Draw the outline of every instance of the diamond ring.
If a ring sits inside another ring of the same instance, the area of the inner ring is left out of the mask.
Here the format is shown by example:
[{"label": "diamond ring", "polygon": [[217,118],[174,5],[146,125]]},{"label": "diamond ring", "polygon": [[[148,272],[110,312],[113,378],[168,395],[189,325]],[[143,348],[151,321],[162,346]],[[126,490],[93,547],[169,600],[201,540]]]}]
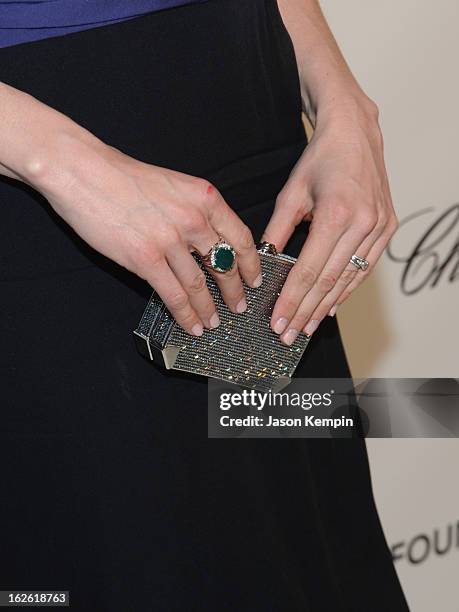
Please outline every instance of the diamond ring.
[{"label": "diamond ring", "polygon": [[369,267],[369,262],[365,259],[358,256],[354,254],[350,259],[350,263],[351,263],[359,269],[361,270],[365,270]]}]

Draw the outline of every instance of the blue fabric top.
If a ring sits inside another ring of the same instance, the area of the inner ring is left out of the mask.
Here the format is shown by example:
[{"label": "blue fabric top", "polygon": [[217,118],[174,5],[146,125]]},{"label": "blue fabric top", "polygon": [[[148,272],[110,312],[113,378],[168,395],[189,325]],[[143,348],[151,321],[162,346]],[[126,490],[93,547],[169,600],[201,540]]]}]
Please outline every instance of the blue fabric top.
[{"label": "blue fabric top", "polygon": [[17,44],[61,35],[125,20],[150,12],[207,0],[18,0],[0,0],[0,47],[5,47]]}]

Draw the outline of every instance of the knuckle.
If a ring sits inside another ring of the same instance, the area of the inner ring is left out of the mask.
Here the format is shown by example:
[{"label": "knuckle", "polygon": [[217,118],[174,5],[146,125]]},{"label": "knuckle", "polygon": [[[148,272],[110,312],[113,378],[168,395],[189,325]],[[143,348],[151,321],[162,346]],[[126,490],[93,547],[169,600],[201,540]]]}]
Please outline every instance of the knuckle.
[{"label": "knuckle", "polygon": [[357,271],[353,265],[353,269],[345,269],[342,274],[341,277],[342,282],[346,285],[348,285],[355,277],[357,273]]},{"label": "knuckle", "polygon": [[254,242],[253,238],[252,233],[249,227],[244,224],[240,231],[239,236],[239,247],[241,251],[246,251],[254,248]]},{"label": "knuckle", "polygon": [[198,211],[188,211],[186,215],[184,215],[180,221],[180,225],[183,231],[187,234],[198,234],[204,231],[207,226],[207,222],[203,214]]},{"label": "knuckle", "polygon": [[380,111],[379,107],[375,101],[368,97],[366,101],[369,114],[375,119],[378,120],[380,116]]},{"label": "knuckle", "polygon": [[387,226],[387,230],[388,230],[390,236],[393,236],[399,228],[400,227],[400,223],[398,218],[397,218],[394,214],[389,221]]},{"label": "knuckle", "polygon": [[292,209],[295,204],[295,198],[291,194],[291,190],[283,188],[277,195],[275,203],[275,207],[279,209]]},{"label": "knuckle", "polygon": [[203,178],[198,178],[199,181],[201,189],[203,190],[205,194],[210,194],[217,190],[215,186],[212,182],[207,179]]},{"label": "knuckle", "polygon": [[287,193],[284,188],[283,190],[282,190],[278,193],[276,198],[275,201],[275,209],[280,209],[284,208],[289,200],[288,195],[287,197]]},{"label": "knuckle", "polygon": [[311,267],[307,265],[302,265],[297,267],[296,274],[296,278],[298,282],[301,286],[309,288],[313,286],[317,279],[317,274],[315,270]]},{"label": "knuckle", "polygon": [[157,245],[157,247],[160,251],[165,253],[172,247],[182,241],[177,227],[169,223],[165,225],[161,225],[156,228],[152,228],[152,234],[149,241],[152,246]]},{"label": "knuckle", "polygon": [[151,242],[145,241],[131,246],[129,256],[135,272],[145,273],[150,270],[151,270],[163,262],[164,258],[163,254],[158,246]]},{"label": "knuckle", "polygon": [[282,312],[289,314],[289,313],[294,314],[298,307],[298,300],[296,300],[288,294],[284,294],[286,295],[282,295],[282,299],[279,302]]},{"label": "knuckle", "polygon": [[294,225],[298,225],[303,219],[307,213],[311,211],[313,203],[306,188],[298,188],[297,184],[290,184],[288,187],[281,190],[277,196],[275,203],[275,210],[286,214],[290,216]]},{"label": "knuckle", "polygon": [[317,285],[320,292],[325,294],[331,291],[334,287],[338,278],[332,274],[324,274],[318,278]]},{"label": "knuckle", "polygon": [[168,305],[172,311],[183,311],[187,308],[189,304],[189,300],[187,295],[183,292],[178,292],[171,295],[168,300]]},{"label": "knuckle", "polygon": [[202,203],[208,203],[210,199],[211,202],[218,198],[219,192],[215,185],[207,179],[202,178],[198,178],[197,183]]},{"label": "knuckle", "polygon": [[386,215],[382,215],[378,220],[375,226],[374,231],[379,235],[383,233],[386,229],[388,226],[389,221],[389,217]]},{"label": "knuckle", "polygon": [[373,211],[367,211],[360,214],[358,220],[357,224],[358,228],[362,234],[366,235],[370,233],[375,230],[378,223],[378,215]]},{"label": "knuckle", "polygon": [[340,198],[337,198],[330,202],[331,214],[331,222],[336,226],[340,227],[348,225],[351,221],[352,217],[352,211],[351,207],[345,200]]},{"label": "knuckle", "polygon": [[189,283],[188,288],[191,293],[198,293],[205,289],[206,285],[206,278],[203,272],[199,271],[192,277]]},{"label": "knuckle", "polygon": [[153,268],[161,264],[164,260],[163,254],[161,253],[156,249],[152,249],[148,252],[147,250],[148,258],[148,266]]}]

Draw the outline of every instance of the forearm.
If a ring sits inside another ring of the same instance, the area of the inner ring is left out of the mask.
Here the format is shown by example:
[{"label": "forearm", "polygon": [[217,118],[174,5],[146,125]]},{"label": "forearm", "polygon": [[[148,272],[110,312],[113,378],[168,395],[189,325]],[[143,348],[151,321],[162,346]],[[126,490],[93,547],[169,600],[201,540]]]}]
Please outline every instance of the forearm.
[{"label": "forearm", "polygon": [[44,174],[48,177],[51,172],[57,172],[62,152],[61,142],[66,138],[70,136],[87,141],[97,142],[97,138],[65,115],[41,102],[32,96],[6,84],[0,82],[0,106],[2,119],[0,133],[0,174],[33,185],[41,180]]},{"label": "forearm", "polygon": [[360,87],[345,60],[327,23],[320,7],[318,0],[278,0],[279,9],[286,27],[292,39],[296,56],[301,85],[301,91],[304,111],[314,127],[320,114],[324,114],[337,105],[350,108],[356,102],[360,105],[364,104],[371,108],[373,104]]}]

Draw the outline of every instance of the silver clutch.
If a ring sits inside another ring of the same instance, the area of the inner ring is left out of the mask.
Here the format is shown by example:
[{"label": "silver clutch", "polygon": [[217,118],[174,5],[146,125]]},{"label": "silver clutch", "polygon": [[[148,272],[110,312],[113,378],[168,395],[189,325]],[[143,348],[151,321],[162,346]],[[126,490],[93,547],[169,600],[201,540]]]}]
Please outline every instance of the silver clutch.
[{"label": "silver clutch", "polygon": [[139,352],[155,363],[163,367],[218,379],[261,391],[278,391],[288,384],[309,341],[309,337],[303,333],[299,334],[291,346],[284,345],[270,327],[270,318],[274,305],[288,274],[296,259],[284,254],[277,254],[270,244],[262,243],[258,248],[261,262],[263,281],[262,285],[256,289],[245,286],[247,309],[242,315],[231,312],[223,301],[216,283],[200,260],[196,259],[206,275],[208,286],[217,308],[221,323],[216,329],[205,329],[202,336],[196,337],[186,332],[177,324],[159,296],[154,291],[147,305],[137,329],[133,332]]}]

